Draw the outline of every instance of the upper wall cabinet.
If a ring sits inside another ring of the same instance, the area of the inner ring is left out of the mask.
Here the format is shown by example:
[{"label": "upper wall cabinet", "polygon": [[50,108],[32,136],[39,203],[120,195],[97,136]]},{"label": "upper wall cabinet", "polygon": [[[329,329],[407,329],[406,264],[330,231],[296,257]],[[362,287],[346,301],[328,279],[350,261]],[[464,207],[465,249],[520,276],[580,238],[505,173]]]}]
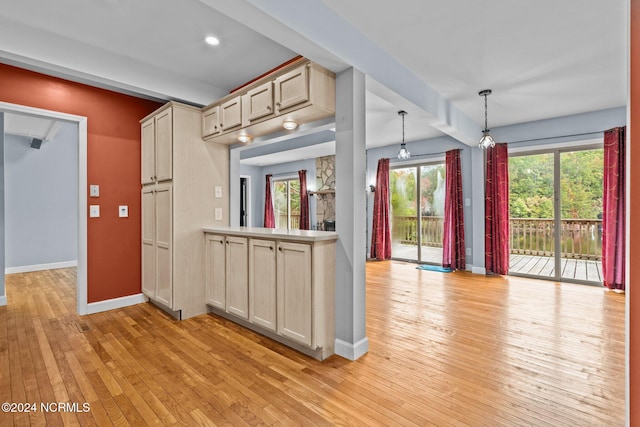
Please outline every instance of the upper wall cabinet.
[{"label": "upper wall cabinet", "polygon": [[221,126],[221,132],[224,132],[238,128],[242,125],[242,109],[241,96],[236,96],[220,105]]},{"label": "upper wall cabinet", "polygon": [[247,126],[257,121],[258,120],[274,114],[273,82],[269,81],[249,91],[243,96],[246,114],[245,115],[246,119],[243,125]]},{"label": "upper wall cabinet", "polygon": [[156,182],[166,181],[172,179],[172,174],[173,122],[173,118],[172,109],[166,109],[155,116],[149,118],[142,122],[142,151],[141,180],[142,184],[148,184]]},{"label": "upper wall cabinet", "polygon": [[276,92],[276,105],[279,114],[285,113],[289,110],[297,107],[301,104],[309,102],[309,82],[307,69],[308,65],[303,65],[279,77],[275,80]]},{"label": "upper wall cabinet", "polygon": [[[252,138],[266,135],[283,130],[283,121],[288,120],[295,121],[298,125],[318,120],[335,115],[335,74],[308,60],[301,58],[288,65],[263,77],[233,93],[203,108],[203,140],[226,144],[238,143],[238,135],[247,135]],[[215,122],[216,117],[220,119],[217,129]]]},{"label": "upper wall cabinet", "polygon": [[215,135],[220,133],[220,127],[219,106],[215,106],[202,113],[202,121],[203,137],[207,137]]}]

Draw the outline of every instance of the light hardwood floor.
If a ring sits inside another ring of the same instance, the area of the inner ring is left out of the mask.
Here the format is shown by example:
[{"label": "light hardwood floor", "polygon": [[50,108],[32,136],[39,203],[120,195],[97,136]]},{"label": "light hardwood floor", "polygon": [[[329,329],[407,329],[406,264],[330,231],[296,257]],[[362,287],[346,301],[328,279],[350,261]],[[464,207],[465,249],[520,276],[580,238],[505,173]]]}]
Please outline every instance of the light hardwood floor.
[{"label": "light hardwood floor", "polygon": [[415,264],[390,261],[367,263],[367,331],[371,351],[354,363],[335,356],[321,363],[215,316],[203,315],[178,323],[148,303],[83,317],[75,315],[75,269],[64,269],[7,276],[8,307],[0,307],[0,400],[19,403],[76,402],[90,404],[90,412],[38,412],[13,414],[0,413],[0,425],[180,425],[304,425],[573,426],[624,426],[624,296],[592,287],[519,278],[486,277],[460,272],[448,274],[417,270]]}]

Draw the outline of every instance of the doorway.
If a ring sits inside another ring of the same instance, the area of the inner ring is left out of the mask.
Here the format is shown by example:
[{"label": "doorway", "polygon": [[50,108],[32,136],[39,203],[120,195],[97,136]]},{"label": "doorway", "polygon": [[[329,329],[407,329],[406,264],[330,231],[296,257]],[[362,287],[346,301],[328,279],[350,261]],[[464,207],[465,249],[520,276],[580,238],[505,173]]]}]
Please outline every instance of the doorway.
[{"label": "doorway", "polygon": [[435,162],[415,165],[392,167],[389,172],[389,183],[391,202],[391,227],[392,249],[393,259],[440,265],[442,261],[443,226],[446,170],[444,162]]},{"label": "doorway", "polygon": [[[78,314],[83,315],[88,314],[89,310],[87,300],[87,196],[86,192],[87,184],[87,118],[85,117],[8,103],[0,102],[0,113],[5,113],[47,118],[76,124],[78,131],[78,145],[77,168],[78,178],[77,199],[78,203],[77,224],[78,229],[77,238],[78,251],[76,290],[76,301]],[[0,178],[0,184],[4,191],[4,177]],[[4,216],[0,216],[1,222],[4,229]],[[2,283],[4,289],[4,279]]]},{"label": "doorway", "polygon": [[544,152],[515,154],[509,157],[510,251],[510,274],[565,281],[600,285],[602,281],[602,208],[604,153],[602,145],[558,150]]},{"label": "doorway", "polygon": [[239,223],[241,227],[247,227],[252,226],[251,217],[251,176],[240,176],[240,218]]}]

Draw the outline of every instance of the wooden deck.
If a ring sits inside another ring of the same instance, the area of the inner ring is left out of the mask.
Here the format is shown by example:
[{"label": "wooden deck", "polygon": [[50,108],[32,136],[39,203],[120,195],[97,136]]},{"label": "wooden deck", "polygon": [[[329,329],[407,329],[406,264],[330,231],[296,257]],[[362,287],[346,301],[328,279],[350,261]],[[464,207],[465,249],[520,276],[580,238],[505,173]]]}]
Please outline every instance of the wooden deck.
[{"label": "wooden deck", "polygon": [[[605,426],[625,426],[625,296],[593,287],[516,277],[486,277],[464,272],[445,273],[417,270],[415,264],[389,261],[366,263],[368,353],[354,363],[334,355],[322,363],[219,317],[207,314],[179,322],[147,303],[81,317],[75,314],[75,269],[63,269],[6,276],[7,307],[0,307],[0,396],[3,402],[38,404],[36,412],[0,413],[0,426],[56,425],[138,426],[153,425],[196,426],[214,425],[393,426]],[[77,403],[78,411],[41,411],[40,403]]]},{"label": "wooden deck", "polygon": [[[553,257],[522,255],[511,254],[510,259],[509,273],[541,276],[549,278],[554,277],[555,273],[555,267]],[[568,259],[564,257],[561,261],[561,278],[581,281],[598,282],[602,282],[602,263],[599,261]]]},{"label": "wooden deck", "polygon": [[[511,254],[509,272],[513,274],[540,276],[544,278],[550,278],[554,277],[554,261],[552,257]],[[602,265],[600,261],[582,260],[570,259],[562,258],[561,263],[562,271],[561,278],[579,281],[602,283]],[[392,258],[398,260],[407,260],[416,262],[417,254],[417,246],[397,243],[392,243]],[[442,264],[442,248],[422,246],[421,258],[420,262],[438,265]]]}]

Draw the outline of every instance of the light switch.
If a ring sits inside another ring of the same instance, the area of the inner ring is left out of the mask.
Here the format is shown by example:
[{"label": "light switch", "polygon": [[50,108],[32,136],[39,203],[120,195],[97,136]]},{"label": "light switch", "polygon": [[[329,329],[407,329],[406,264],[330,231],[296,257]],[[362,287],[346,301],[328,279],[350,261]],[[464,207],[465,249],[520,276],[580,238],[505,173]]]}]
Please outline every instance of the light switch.
[{"label": "light switch", "polygon": [[471,256],[472,253],[471,248],[466,248],[466,256]]},{"label": "light switch", "polygon": [[120,205],[119,208],[119,217],[123,218],[124,217],[128,217],[128,206],[126,205]]},{"label": "light switch", "polygon": [[99,185],[90,185],[90,197],[99,197]]},{"label": "light switch", "polygon": [[215,208],[214,215],[214,219],[217,220],[222,220],[222,208]]},{"label": "light switch", "polygon": [[90,205],[90,215],[88,215],[92,218],[95,218],[100,217],[100,205]]},{"label": "light switch", "polygon": [[215,198],[222,198],[222,187],[220,186],[215,186]]}]

